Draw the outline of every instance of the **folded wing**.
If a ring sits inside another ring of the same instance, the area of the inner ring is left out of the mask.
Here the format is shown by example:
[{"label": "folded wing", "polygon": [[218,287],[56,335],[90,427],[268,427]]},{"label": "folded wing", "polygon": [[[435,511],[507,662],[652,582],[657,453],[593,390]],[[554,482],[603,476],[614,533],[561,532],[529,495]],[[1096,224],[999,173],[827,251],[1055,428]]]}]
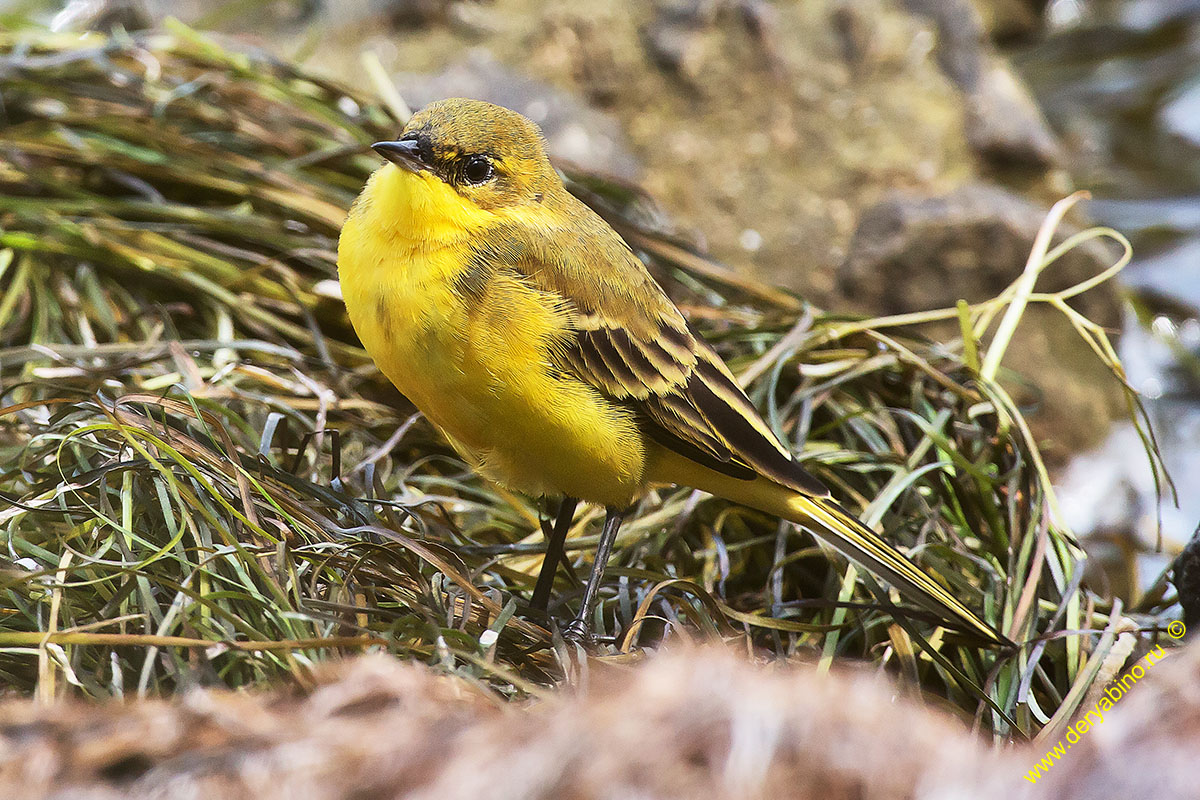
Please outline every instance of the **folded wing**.
[{"label": "folded wing", "polygon": [[605,224],[603,234],[579,237],[577,241],[603,242],[603,252],[577,252],[557,239],[553,246],[520,227],[486,239],[505,243],[503,250],[479,250],[462,286],[478,285],[485,272],[498,269],[513,270],[538,289],[560,296],[570,323],[567,340],[552,353],[553,365],[598,389],[613,400],[634,409],[645,433],[658,443],[723,474],[747,480],[762,476],[799,492],[820,497],[829,496],[823,484],[803,470],[768,427],[718,355],[693,330],[630,249]]}]

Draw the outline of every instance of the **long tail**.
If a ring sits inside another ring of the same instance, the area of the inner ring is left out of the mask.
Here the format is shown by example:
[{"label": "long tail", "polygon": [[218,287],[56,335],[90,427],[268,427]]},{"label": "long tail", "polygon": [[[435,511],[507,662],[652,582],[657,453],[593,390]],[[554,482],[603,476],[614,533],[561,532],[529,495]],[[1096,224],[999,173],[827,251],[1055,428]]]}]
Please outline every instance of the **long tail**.
[{"label": "long tail", "polygon": [[[1007,640],[979,618],[951,593],[833,500],[794,494],[786,501],[789,514],[778,512],[782,517],[807,526],[849,558],[886,581],[898,590],[902,596],[921,605],[944,619],[995,644],[1008,644]],[[759,507],[765,511],[773,510]]]},{"label": "long tail", "polygon": [[836,548],[848,558],[889,583],[906,599],[926,608],[957,628],[976,634],[989,642],[999,645],[1009,644],[1008,640],[984,622],[944,587],[920,569],[863,523],[831,499],[802,494],[763,478],[748,481],[722,475],[684,458],[668,456],[658,464],[670,481],[692,486],[805,526]]}]

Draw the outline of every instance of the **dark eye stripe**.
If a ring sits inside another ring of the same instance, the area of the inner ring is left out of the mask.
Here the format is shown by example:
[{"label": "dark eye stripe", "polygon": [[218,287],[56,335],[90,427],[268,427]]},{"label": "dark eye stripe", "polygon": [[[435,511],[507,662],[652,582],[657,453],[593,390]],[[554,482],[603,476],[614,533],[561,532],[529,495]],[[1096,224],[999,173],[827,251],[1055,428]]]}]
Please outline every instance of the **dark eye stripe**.
[{"label": "dark eye stripe", "polygon": [[436,159],[433,149],[431,140],[427,133],[420,131],[409,131],[400,137],[400,141],[416,141],[419,146],[419,155],[422,162],[430,167],[435,166]]},{"label": "dark eye stripe", "polygon": [[425,129],[407,131],[401,136],[401,140],[415,140],[420,144],[419,154],[422,161],[441,179],[454,186],[471,186],[481,184],[493,179],[496,173],[495,158],[488,153],[462,153],[461,151],[440,149],[435,147],[429,132]]}]

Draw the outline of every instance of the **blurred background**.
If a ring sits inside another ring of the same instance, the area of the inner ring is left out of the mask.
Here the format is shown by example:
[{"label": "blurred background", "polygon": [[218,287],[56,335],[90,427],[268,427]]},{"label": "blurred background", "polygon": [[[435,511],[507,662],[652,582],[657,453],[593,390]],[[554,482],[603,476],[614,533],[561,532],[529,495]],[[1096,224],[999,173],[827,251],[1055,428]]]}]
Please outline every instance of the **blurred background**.
[{"label": "blurred background", "polygon": [[[171,15],[239,46],[257,48],[354,86],[371,86],[368,64],[381,65],[412,109],[444,96],[471,96],[515,108],[543,126],[555,158],[640,185],[659,201],[663,224],[739,271],[780,284],[824,308],[871,314],[903,313],[992,298],[1018,275],[1047,208],[1075,188],[1089,189],[1095,198],[1070,223],[1109,225],[1131,237],[1136,257],[1117,285],[1107,284],[1078,299],[1078,309],[1120,335],[1120,349],[1131,383],[1142,395],[1180,499],[1158,504],[1152,474],[1115,383],[1059,313],[1032,308],[1005,363],[1056,472],[1064,513],[1097,562],[1096,585],[1136,601],[1191,536],[1200,513],[1200,158],[1200,0],[592,0],[577,3],[525,0],[0,0],[0,26],[70,30],[155,28]],[[1106,268],[1117,254],[1099,245],[1076,249],[1046,273],[1039,288],[1062,289]],[[950,327],[926,331],[933,338],[958,336]]]}]

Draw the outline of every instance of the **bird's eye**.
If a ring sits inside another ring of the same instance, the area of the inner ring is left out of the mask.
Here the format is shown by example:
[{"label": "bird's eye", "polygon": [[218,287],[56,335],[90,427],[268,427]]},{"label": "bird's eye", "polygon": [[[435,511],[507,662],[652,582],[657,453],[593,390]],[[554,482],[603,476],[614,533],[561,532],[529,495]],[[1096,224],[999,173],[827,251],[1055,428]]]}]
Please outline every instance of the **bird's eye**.
[{"label": "bird's eye", "polygon": [[463,170],[463,175],[467,183],[474,185],[481,184],[488,181],[494,176],[495,172],[494,168],[490,160],[484,156],[473,156],[468,159]]}]

